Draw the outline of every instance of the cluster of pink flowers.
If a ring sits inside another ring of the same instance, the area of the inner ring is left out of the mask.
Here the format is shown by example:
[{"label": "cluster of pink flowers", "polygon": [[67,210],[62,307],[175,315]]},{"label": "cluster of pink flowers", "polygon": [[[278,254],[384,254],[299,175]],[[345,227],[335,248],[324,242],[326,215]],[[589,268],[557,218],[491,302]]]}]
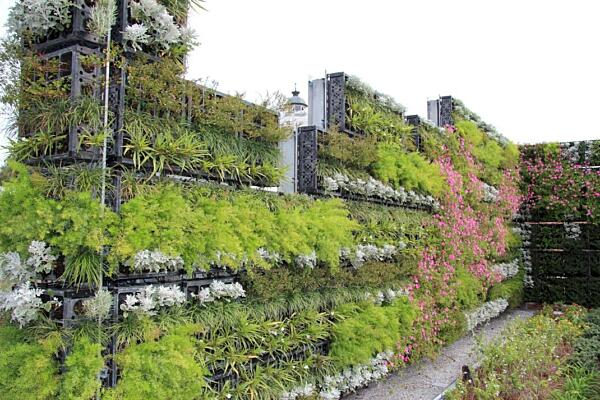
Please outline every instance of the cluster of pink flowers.
[{"label": "cluster of pink flowers", "polygon": [[527,190],[525,202],[529,213],[536,214],[536,218],[542,218],[548,220],[596,220],[600,218],[600,169],[593,169],[586,165],[571,163],[567,156],[560,151],[550,151],[543,145],[530,146],[523,152],[522,163],[523,174],[527,185]]},{"label": "cluster of pink flowers", "polygon": [[[434,216],[434,229],[440,241],[424,249],[410,291],[411,298],[417,302],[420,311],[415,326],[420,327],[420,341],[431,343],[440,343],[439,334],[444,325],[455,323],[450,316],[452,311],[458,309],[455,300],[457,281],[457,270],[461,269],[473,275],[481,281],[483,287],[488,287],[500,281],[500,277],[488,260],[491,257],[504,255],[507,249],[508,223],[519,209],[522,199],[517,185],[519,180],[518,172],[511,170],[505,171],[498,187],[498,201],[492,203],[484,202],[484,183],[477,177],[482,168],[472,156],[469,148],[464,141],[459,140],[462,172],[454,165],[452,155],[448,149],[440,155],[437,162],[448,186],[446,197],[442,200],[439,213]],[[448,129],[448,134],[455,134],[455,129]]]}]

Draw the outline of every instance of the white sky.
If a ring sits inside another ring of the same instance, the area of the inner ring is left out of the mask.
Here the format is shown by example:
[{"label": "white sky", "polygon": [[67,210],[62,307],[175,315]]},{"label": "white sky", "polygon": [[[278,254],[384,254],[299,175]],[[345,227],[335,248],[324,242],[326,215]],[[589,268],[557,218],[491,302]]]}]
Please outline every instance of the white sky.
[{"label": "white sky", "polygon": [[[390,94],[407,107],[408,113],[426,116],[426,99],[449,94],[461,99],[470,108],[512,140],[518,142],[561,141],[600,138],[600,127],[594,122],[600,114],[600,55],[598,47],[600,36],[600,1],[596,0],[492,0],[372,0],[368,1],[342,0],[205,0],[206,11],[194,12],[189,23],[198,33],[201,44],[189,57],[189,78],[212,78],[219,82],[219,89],[226,92],[245,92],[249,100],[256,100],[267,91],[279,90],[288,93],[296,82],[303,98],[307,97],[307,80],[324,76],[324,72],[343,71],[358,76],[377,90]],[[8,7],[16,0],[0,0],[0,22],[5,23]]]}]

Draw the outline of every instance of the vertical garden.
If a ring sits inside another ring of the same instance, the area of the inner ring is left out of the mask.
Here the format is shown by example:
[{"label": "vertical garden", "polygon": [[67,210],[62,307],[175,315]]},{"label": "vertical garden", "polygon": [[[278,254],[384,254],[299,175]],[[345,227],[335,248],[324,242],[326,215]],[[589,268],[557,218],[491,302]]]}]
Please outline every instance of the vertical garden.
[{"label": "vertical garden", "polygon": [[[194,46],[193,34],[184,26],[192,0],[50,1],[21,0],[11,11],[10,31],[2,46],[2,103],[13,112],[10,157],[0,176],[0,399],[335,399],[439,350],[478,325],[521,303],[524,277],[519,230],[511,223],[521,204],[518,148],[454,99],[451,124],[440,128],[418,121],[408,124],[402,105],[350,75],[342,80],[343,100],[327,131],[316,135],[316,186],[309,193],[284,195],[260,189],[277,186],[284,174],[277,145],[291,133],[278,125],[276,101],[258,105],[183,78],[185,54]],[[102,186],[108,195],[102,204]]]}]

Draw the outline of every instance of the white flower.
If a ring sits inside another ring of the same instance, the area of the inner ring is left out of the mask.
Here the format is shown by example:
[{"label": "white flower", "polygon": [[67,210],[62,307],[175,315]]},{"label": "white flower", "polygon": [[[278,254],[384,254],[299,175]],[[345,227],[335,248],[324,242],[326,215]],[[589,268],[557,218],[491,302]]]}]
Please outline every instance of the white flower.
[{"label": "white flower", "polygon": [[209,287],[201,289],[198,295],[194,296],[200,304],[206,304],[220,299],[231,300],[247,296],[243,287],[237,282],[230,284],[228,284],[222,281],[212,281]]},{"label": "white flower", "polygon": [[245,291],[242,286],[238,283],[226,284],[221,281],[213,281],[210,286],[211,296],[216,299],[224,298],[235,299],[246,296]]},{"label": "white flower", "polygon": [[[388,363],[392,360],[393,354],[390,350],[379,354],[367,364],[349,368],[334,376],[325,376],[318,392],[320,398],[324,400],[337,400],[344,394],[364,386],[375,380],[381,379],[389,373]],[[297,393],[297,388],[289,393]],[[310,388],[316,393],[317,388]],[[295,399],[295,397],[289,397],[289,399]]]},{"label": "white flower", "polygon": [[123,37],[126,41],[130,42],[134,50],[142,50],[141,44],[146,44],[150,43],[151,37],[147,34],[148,28],[142,24],[137,24],[128,25],[123,33]]},{"label": "white flower", "polygon": [[200,304],[211,302],[215,300],[212,296],[211,293],[210,288],[202,288],[196,297]]},{"label": "white flower", "polygon": [[186,301],[186,295],[181,289],[176,286],[146,286],[134,295],[126,295],[125,301],[120,305],[120,309],[125,312],[137,312],[148,315],[154,315],[159,308],[170,307],[182,304]]},{"label": "white flower", "polygon": [[354,268],[358,268],[368,261],[388,261],[393,260],[394,256],[397,254],[399,249],[402,250],[407,246],[400,241],[398,247],[387,244],[380,248],[375,245],[370,244],[364,245],[358,245],[354,250],[347,248],[340,249],[340,260],[349,262]]},{"label": "white flower", "polygon": [[579,238],[581,234],[581,228],[579,224],[573,223],[569,223],[565,222],[563,225],[566,233],[566,237],[569,239],[573,239],[574,240]]},{"label": "white flower", "polygon": [[177,271],[183,269],[184,263],[183,259],[180,257],[170,257],[158,251],[142,250],[135,255],[133,261],[133,270],[139,272],[150,272],[173,271]]},{"label": "white flower", "polygon": [[110,313],[113,301],[113,297],[111,293],[105,289],[101,289],[95,293],[94,297],[86,300],[83,302],[84,312],[87,317],[91,319],[98,320],[103,320],[107,319]]},{"label": "white flower", "polygon": [[73,5],[72,0],[19,0],[10,10],[8,26],[10,31],[17,32],[22,35],[28,33],[32,35],[34,39],[39,39],[44,37],[52,31],[58,31],[70,25],[72,16],[70,10]]},{"label": "white flower", "polygon": [[271,253],[267,250],[263,248],[258,248],[257,253],[260,257],[269,262],[273,264],[277,264],[281,261],[281,257],[280,254],[276,253]]},{"label": "white flower", "polygon": [[483,186],[483,201],[488,202],[494,202],[498,201],[499,197],[499,190],[493,186],[489,185],[484,182],[482,182]]},{"label": "white flower", "polygon": [[17,252],[9,252],[7,253],[0,253],[0,281],[7,283],[12,285],[22,283],[30,279],[34,274],[22,264],[20,256]]},{"label": "white flower", "polygon": [[470,331],[474,329],[478,326],[496,317],[502,313],[508,306],[508,301],[502,298],[485,303],[476,309],[465,314],[467,322],[467,329]]},{"label": "white flower", "polygon": [[[166,7],[154,0],[141,0],[137,1],[133,0],[130,5],[132,18],[139,22],[138,26],[143,26],[145,30],[141,36],[148,41],[140,43],[148,43],[157,45],[168,50],[172,45],[179,43],[190,44],[192,41],[191,31],[187,30],[182,32],[175,22],[173,16],[168,13]],[[140,34],[142,28],[136,28]]]},{"label": "white flower", "polygon": [[296,257],[295,262],[297,266],[305,268],[309,268],[312,269],[316,267],[317,261],[316,253],[317,252],[313,251],[310,254],[306,255],[300,255]]},{"label": "white flower", "polygon": [[30,256],[26,262],[27,266],[32,267],[36,273],[49,273],[53,270],[57,257],[51,254],[51,249],[45,242],[41,241],[32,241],[28,249]]},{"label": "white flower", "polygon": [[520,259],[516,257],[514,260],[508,263],[502,263],[496,264],[492,266],[492,270],[496,272],[500,276],[502,280],[505,280],[513,277],[517,275],[519,271]]},{"label": "white flower", "polygon": [[43,290],[32,288],[29,282],[26,282],[18,286],[10,292],[0,293],[0,310],[10,311],[12,320],[18,323],[22,327],[37,319],[39,311],[45,308],[40,296],[43,294]]},{"label": "white flower", "polygon": [[382,199],[396,201],[405,205],[413,207],[429,207],[435,209],[439,208],[439,204],[432,196],[424,196],[411,191],[407,192],[404,188],[394,189],[371,177],[366,180],[360,179],[353,180],[349,177],[340,173],[336,173],[332,176],[324,177],[321,185],[323,190],[330,192],[347,192],[368,197],[377,197]]}]

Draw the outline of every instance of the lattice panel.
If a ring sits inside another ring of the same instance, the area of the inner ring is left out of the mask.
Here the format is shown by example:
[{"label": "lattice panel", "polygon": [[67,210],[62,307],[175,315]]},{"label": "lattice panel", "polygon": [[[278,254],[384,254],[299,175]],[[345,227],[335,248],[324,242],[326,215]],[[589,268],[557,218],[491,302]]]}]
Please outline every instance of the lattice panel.
[{"label": "lattice panel", "polygon": [[440,98],[440,111],[439,126],[443,127],[447,125],[453,125],[454,123],[452,116],[453,107],[452,100],[452,96],[444,96]]},{"label": "lattice panel", "polygon": [[338,126],[342,132],[346,129],[346,107],[345,84],[346,79],[344,73],[335,73],[333,74],[329,74],[327,79],[328,87],[327,89],[328,93],[328,118],[329,124]]},{"label": "lattice panel", "polygon": [[313,126],[301,127],[298,129],[297,146],[297,191],[300,192],[308,193],[316,191],[317,187],[317,129]]}]

